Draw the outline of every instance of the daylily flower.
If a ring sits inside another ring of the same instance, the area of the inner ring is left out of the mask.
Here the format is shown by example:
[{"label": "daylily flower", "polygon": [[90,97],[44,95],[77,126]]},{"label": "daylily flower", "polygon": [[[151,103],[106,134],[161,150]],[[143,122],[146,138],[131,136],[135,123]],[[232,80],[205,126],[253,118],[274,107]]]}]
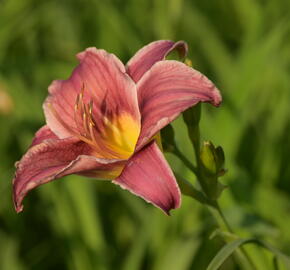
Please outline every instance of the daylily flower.
[{"label": "daylily flower", "polygon": [[35,135],[31,147],[18,163],[15,177],[13,181],[13,193],[15,209],[18,213],[23,210],[22,201],[28,192],[38,186],[69,174],[75,174],[102,179],[107,179],[160,208],[167,214],[171,210],[180,206],[181,198],[180,191],[175,178],[170,168],[156,142],[155,137],[163,127],[175,119],[185,110],[199,102],[208,102],[216,106],[220,105],[221,97],[219,92],[212,82],[199,72],[180,62],[172,60],[165,60],[166,56],[173,50],[177,50],[182,58],[186,56],[188,46],[182,41],[175,43],[171,41],[163,40],[154,42],[144,47],[136,53],[126,66],[114,55],[95,48],[89,48],[77,55],[80,63],[74,70],[69,79],[53,81],[49,88],[49,95],[43,105],[46,123]]}]

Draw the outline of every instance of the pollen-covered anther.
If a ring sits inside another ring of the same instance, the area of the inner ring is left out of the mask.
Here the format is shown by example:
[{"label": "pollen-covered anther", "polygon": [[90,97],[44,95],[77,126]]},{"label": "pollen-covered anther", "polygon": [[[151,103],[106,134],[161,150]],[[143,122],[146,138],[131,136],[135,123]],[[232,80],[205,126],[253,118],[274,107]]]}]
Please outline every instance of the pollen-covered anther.
[{"label": "pollen-covered anther", "polygon": [[93,100],[91,99],[89,103],[89,112],[90,116],[92,116],[93,104]]},{"label": "pollen-covered anther", "polygon": [[75,113],[79,108],[79,95],[77,95],[76,101],[74,107]]}]

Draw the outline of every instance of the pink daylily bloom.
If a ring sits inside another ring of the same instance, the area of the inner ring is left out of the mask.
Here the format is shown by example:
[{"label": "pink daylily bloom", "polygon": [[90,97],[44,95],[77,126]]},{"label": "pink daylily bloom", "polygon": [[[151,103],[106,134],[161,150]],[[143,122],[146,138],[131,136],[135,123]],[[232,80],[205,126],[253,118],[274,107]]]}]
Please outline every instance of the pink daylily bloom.
[{"label": "pink daylily bloom", "polygon": [[23,210],[22,201],[29,191],[40,185],[70,174],[75,174],[102,179],[107,179],[160,208],[168,214],[171,209],[179,208],[181,201],[181,194],[175,178],[159,147],[153,138],[165,126],[178,117],[183,111],[200,102],[208,102],[215,106],[219,105],[221,101],[221,95],[212,82],[199,72],[178,61],[164,59],[172,51],[177,49],[181,57],[185,57],[187,50],[187,43],[163,40],[152,43],[144,47],[136,53],[126,66],[114,55],[95,48],[89,48],[77,55],[80,63],[74,70],[69,79],[54,81],[49,88],[49,95],[43,105],[46,120],[46,124],[36,133],[31,146],[27,152],[17,164],[17,168],[13,184],[13,195],[15,208],[18,213]]}]

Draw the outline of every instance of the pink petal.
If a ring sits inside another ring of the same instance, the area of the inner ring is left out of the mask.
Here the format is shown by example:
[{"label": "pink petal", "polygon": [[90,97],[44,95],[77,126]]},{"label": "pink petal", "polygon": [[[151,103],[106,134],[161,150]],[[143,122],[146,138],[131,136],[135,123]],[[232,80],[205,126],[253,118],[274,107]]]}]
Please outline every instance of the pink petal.
[{"label": "pink petal", "polygon": [[129,160],[120,176],[116,179],[113,182],[128,190],[134,194],[141,197],[148,202],[149,202],[162,209],[168,215],[170,210],[180,207],[181,199],[180,191],[173,174],[163,155],[155,142],[152,142],[137,153]]},{"label": "pink petal", "polygon": [[38,186],[69,174],[76,173],[87,175],[90,173],[94,173],[95,178],[98,176],[98,170],[102,172],[107,171],[111,172],[116,164],[117,160],[106,160],[97,158],[90,156],[91,150],[89,146],[75,138],[71,137],[66,139],[48,139],[39,144],[32,146],[28,151],[16,165],[17,168],[15,176],[13,180],[13,196],[15,208],[17,212],[21,212],[23,209],[22,201],[28,192]]},{"label": "pink petal", "polygon": [[43,141],[49,139],[56,139],[58,138],[50,129],[47,125],[45,125],[39,129],[36,133],[32,143],[31,146],[33,146],[37,144],[39,144]]},{"label": "pink petal", "polygon": [[75,112],[77,97],[83,91],[83,102],[87,105],[91,102],[93,106],[92,114],[96,122],[102,121],[104,117],[108,117],[115,115],[129,114],[138,124],[140,121],[140,115],[139,111],[135,84],[132,80],[126,73],[124,66],[117,57],[102,50],[98,50],[95,48],[89,48],[77,55],[80,63],[68,80],[61,80],[55,81],[50,85],[49,90],[50,96],[45,100],[44,109],[47,124],[54,133],[60,138],[66,138],[73,135],[86,133],[84,127],[82,120],[82,113],[76,114]]},{"label": "pink petal", "polygon": [[182,41],[176,42],[176,43],[172,41],[168,40],[159,40],[161,41],[156,41],[149,44],[141,49],[131,58],[127,64],[127,72],[133,79],[136,83],[141,78],[146,71],[150,69],[152,65],[156,63],[157,61],[164,60],[167,55],[174,50],[178,50],[180,57],[183,58],[186,56],[188,48],[186,43]]},{"label": "pink petal", "polygon": [[137,84],[138,92],[139,105],[142,117],[142,124],[141,133],[137,145],[137,149],[140,149],[145,144],[161,129],[179,116],[182,112],[190,107],[195,105],[199,102],[208,102],[215,106],[219,105],[222,99],[218,89],[214,85],[211,81],[199,72],[177,61],[171,61],[165,60],[157,63],[145,74]]}]

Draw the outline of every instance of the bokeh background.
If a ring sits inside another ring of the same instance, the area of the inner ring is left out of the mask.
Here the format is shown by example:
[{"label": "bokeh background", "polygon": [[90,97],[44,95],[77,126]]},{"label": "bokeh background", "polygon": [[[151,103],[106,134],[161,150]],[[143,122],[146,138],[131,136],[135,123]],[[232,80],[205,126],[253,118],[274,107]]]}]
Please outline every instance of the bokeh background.
[{"label": "bokeh background", "polygon": [[[172,217],[167,217],[159,210],[112,184],[76,176],[70,176],[43,186],[32,192],[25,200],[25,211],[19,215],[14,212],[11,197],[11,182],[14,172],[14,164],[28,148],[34,133],[45,122],[41,105],[47,94],[47,87],[53,79],[67,78],[77,63],[75,54],[90,46],[95,46],[116,54],[125,62],[142,46],[154,40],[161,39],[184,40],[188,42],[193,66],[207,75],[221,90],[225,102],[217,109],[205,104],[202,114],[202,137],[224,147],[228,172],[221,181],[228,186],[220,201],[226,216],[239,236],[254,236],[267,241],[290,255],[290,168],[289,164],[290,144],[289,136],[290,132],[290,0],[205,0],[201,1],[177,0],[94,0],[0,0],[0,199],[0,270],[35,270],[62,269],[77,270],[110,269],[133,270],[203,270],[224,243],[217,237],[210,241],[209,237],[216,228],[216,224],[206,208],[189,198],[184,197],[181,209],[172,212]],[[272,269],[272,254],[253,246],[246,246],[247,250],[260,270]],[[194,160],[182,118],[174,122],[178,144],[189,159]],[[173,156],[167,155],[170,165],[194,183],[194,176]],[[234,259],[229,259],[222,269],[239,269]]]}]

